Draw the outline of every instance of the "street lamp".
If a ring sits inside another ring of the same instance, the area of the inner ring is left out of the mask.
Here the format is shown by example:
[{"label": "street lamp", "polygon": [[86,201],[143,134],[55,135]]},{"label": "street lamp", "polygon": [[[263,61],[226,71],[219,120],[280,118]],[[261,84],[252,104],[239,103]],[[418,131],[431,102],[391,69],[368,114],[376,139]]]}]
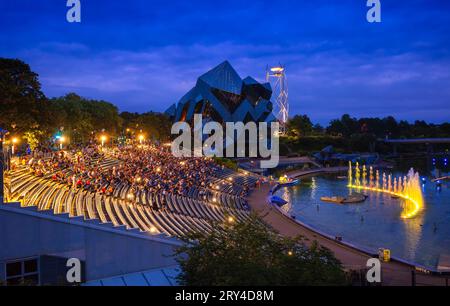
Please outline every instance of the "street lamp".
[{"label": "street lamp", "polygon": [[101,146],[103,147],[107,139],[106,135],[102,135],[100,139],[101,139]]},{"label": "street lamp", "polygon": [[0,129],[0,204],[3,204],[4,202],[4,180],[3,182],[4,176],[4,163],[3,144],[5,136],[9,133],[9,132],[1,128]]},{"label": "street lamp", "polygon": [[141,134],[138,136],[140,144],[142,145],[143,141],[145,138],[143,134]]},{"label": "street lamp", "polygon": [[18,138],[14,137],[14,139],[13,137],[11,141],[12,143],[12,150],[11,152],[13,156],[15,153],[15,144],[18,143]]},{"label": "street lamp", "polygon": [[64,136],[62,136],[59,138],[60,146],[60,150],[64,149],[63,148],[63,143],[65,143],[66,139]]}]

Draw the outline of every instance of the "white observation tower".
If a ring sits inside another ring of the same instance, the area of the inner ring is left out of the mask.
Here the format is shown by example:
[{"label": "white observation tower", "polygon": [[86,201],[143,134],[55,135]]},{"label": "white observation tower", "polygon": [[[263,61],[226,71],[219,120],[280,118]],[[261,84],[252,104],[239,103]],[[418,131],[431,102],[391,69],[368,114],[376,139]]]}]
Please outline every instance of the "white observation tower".
[{"label": "white observation tower", "polygon": [[289,117],[288,85],[285,71],[285,67],[281,65],[276,66],[271,68],[267,67],[266,76],[266,81],[273,83],[273,96],[276,97],[276,105],[274,105],[274,113],[280,123],[282,135],[286,133],[286,125],[288,121]]}]

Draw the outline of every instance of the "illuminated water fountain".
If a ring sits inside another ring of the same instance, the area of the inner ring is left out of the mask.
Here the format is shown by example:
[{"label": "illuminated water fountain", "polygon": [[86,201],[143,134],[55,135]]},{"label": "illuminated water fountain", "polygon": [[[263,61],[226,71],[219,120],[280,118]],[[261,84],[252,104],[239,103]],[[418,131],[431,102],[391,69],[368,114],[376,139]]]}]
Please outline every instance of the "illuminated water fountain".
[{"label": "illuminated water fountain", "polygon": [[[380,183],[380,174],[378,170],[376,172],[375,179],[373,176],[373,170],[370,166],[369,175],[369,181],[367,181],[367,169],[365,165],[361,169],[359,163],[357,163],[354,169],[351,162],[349,162],[348,179],[348,187],[363,190],[375,191],[389,194],[406,200],[405,208],[401,216],[402,218],[407,219],[414,218],[420,211],[423,208],[424,204],[419,174],[412,169],[409,172],[407,176],[403,177],[393,178],[392,175],[386,175],[386,173],[382,173],[382,178]],[[355,174],[353,180],[353,172]]]}]

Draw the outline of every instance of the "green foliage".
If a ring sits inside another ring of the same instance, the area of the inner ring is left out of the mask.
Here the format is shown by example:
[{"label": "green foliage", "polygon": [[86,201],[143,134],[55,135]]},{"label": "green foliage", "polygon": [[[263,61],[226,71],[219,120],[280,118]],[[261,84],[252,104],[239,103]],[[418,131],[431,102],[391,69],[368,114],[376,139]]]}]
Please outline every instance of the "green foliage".
[{"label": "green foliage", "polygon": [[121,119],[119,116],[117,107],[110,103],[104,101],[90,100],[81,97],[73,93],[70,93],[63,97],[55,98],[50,101],[52,107],[54,122],[54,128],[59,129],[63,127],[65,133],[71,140],[71,142],[85,142],[98,132],[105,130],[109,135],[113,136],[119,133],[121,126]]},{"label": "green foliage", "polygon": [[142,130],[149,138],[161,140],[168,140],[170,136],[171,123],[169,118],[162,114],[152,112],[141,114],[122,113],[120,116],[116,106],[106,101],[86,99],[74,93],[70,93],[60,98],[47,99],[42,92],[37,74],[31,71],[30,66],[19,60],[7,59],[0,58],[0,114],[0,127],[10,131],[14,135],[20,135],[34,149],[37,145],[47,143],[51,136],[62,128],[64,134],[71,143],[85,143],[104,130],[111,137],[119,136],[127,127],[138,131]]},{"label": "green foliage", "polygon": [[45,135],[44,132],[43,132],[39,130],[29,130],[31,131],[26,131],[23,136],[23,137],[29,145],[31,150],[34,150],[39,144],[41,139],[43,139]]},{"label": "green foliage", "polygon": [[46,130],[49,126],[51,119],[49,112],[49,105],[47,100],[41,90],[41,86],[38,80],[38,75],[30,70],[30,66],[20,60],[0,58],[0,126],[8,130],[13,133],[22,133],[28,130]]},{"label": "green foliage", "polygon": [[215,157],[214,160],[217,164],[225,167],[226,168],[237,171],[239,168],[237,162],[234,161],[226,158],[223,158]]},{"label": "green foliage", "polygon": [[128,129],[132,133],[137,133],[141,130],[146,133],[148,138],[152,138],[163,141],[169,140],[171,136],[170,132],[171,130],[172,123],[169,117],[164,114],[159,113],[149,112],[141,114],[135,113],[124,112],[120,114],[120,116],[123,122],[123,126],[125,130]]},{"label": "green foliage", "polygon": [[326,130],[327,134],[334,135],[341,135],[345,137],[349,137],[354,134],[371,134],[375,137],[380,138],[390,137],[391,138],[414,138],[437,137],[450,137],[450,123],[436,124],[429,124],[424,121],[415,121],[412,125],[406,121],[398,121],[391,116],[383,118],[364,118],[356,119],[345,113],[340,119],[332,120]]},{"label": "green foliage", "polygon": [[287,127],[288,129],[288,135],[296,137],[302,136],[311,135],[313,131],[313,125],[310,119],[307,115],[296,115],[288,121]]},{"label": "green foliage", "polygon": [[308,154],[322,150],[325,146],[332,145],[338,152],[366,152],[375,150],[379,152],[389,152],[391,148],[381,143],[377,143],[377,139],[383,139],[387,137],[399,139],[404,138],[450,137],[450,123],[436,124],[429,124],[423,121],[415,121],[412,125],[406,121],[398,121],[391,116],[383,118],[362,118],[358,119],[346,114],[339,119],[332,120],[326,129],[317,124],[313,125],[307,116],[296,116],[289,121],[288,126],[288,132],[287,137],[281,138],[280,147],[280,154],[285,155],[293,153]]},{"label": "green foliage", "polygon": [[340,151],[344,151],[350,149],[350,144],[349,139],[342,137],[326,135],[327,134],[320,136],[308,136],[297,138],[280,138],[280,148],[286,145],[292,150],[290,151],[297,152],[303,154],[308,154],[312,152],[316,152],[321,150],[327,146],[331,145],[336,148]]},{"label": "green foliage", "polygon": [[185,245],[177,250],[176,257],[182,271],[178,277],[180,284],[190,286],[245,286],[324,285],[347,285],[345,274],[340,263],[329,250],[319,246],[315,242],[309,249],[303,242],[301,238],[293,239],[280,236],[256,217],[252,216],[248,221],[232,225],[224,226],[224,231],[214,231],[210,233],[194,233],[185,238]]}]

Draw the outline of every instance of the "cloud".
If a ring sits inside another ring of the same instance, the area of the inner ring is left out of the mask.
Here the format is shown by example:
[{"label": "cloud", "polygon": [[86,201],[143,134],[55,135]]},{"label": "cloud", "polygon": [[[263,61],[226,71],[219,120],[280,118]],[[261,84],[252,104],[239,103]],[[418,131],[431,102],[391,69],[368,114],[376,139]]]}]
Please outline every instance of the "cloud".
[{"label": "cloud", "polygon": [[392,115],[404,119],[423,119],[436,122],[449,121],[449,90],[450,52],[448,34],[450,15],[449,4],[438,0],[410,1],[406,4],[395,1],[383,2],[383,23],[374,25],[365,21],[366,6],[364,1],[341,1],[334,3],[327,1],[254,1],[243,4],[240,0],[218,1],[197,0],[190,2],[174,0],[170,2],[139,0],[128,2],[99,0],[83,2],[82,23],[78,25],[68,24],[65,20],[66,7],[49,0],[36,1],[25,0],[1,3],[0,34],[0,56],[22,58],[39,74],[45,93],[49,96],[59,96],[72,91],[88,97],[108,100],[118,105],[121,110],[140,111],[164,111],[194,85],[197,77],[227,58],[242,77],[249,75],[264,81],[266,65],[284,64],[287,68],[292,113],[307,113],[313,120],[324,123],[346,112],[356,116],[377,116]]},{"label": "cloud", "polygon": [[380,116],[393,114],[402,119],[417,119],[412,115],[423,114],[420,118],[435,121],[447,120],[445,113],[430,113],[430,105],[439,111],[448,107],[450,92],[448,86],[450,79],[450,60],[434,60],[410,53],[395,55],[380,54],[376,56],[356,55],[343,51],[326,51],[309,54],[304,51],[314,47],[301,44],[291,46],[244,44],[225,42],[213,45],[195,44],[189,46],[173,45],[150,48],[144,51],[110,50],[99,52],[89,52],[89,48],[82,45],[50,42],[41,44],[38,48],[22,51],[19,55],[32,65],[32,69],[38,72],[46,95],[57,96],[73,91],[92,98],[109,100],[119,106],[121,110],[142,111],[163,111],[175,102],[195,84],[197,77],[228,58],[242,77],[251,75],[263,82],[266,65],[282,63],[287,67],[292,112],[309,114],[313,119],[323,123],[344,113],[349,113],[360,116]]}]

